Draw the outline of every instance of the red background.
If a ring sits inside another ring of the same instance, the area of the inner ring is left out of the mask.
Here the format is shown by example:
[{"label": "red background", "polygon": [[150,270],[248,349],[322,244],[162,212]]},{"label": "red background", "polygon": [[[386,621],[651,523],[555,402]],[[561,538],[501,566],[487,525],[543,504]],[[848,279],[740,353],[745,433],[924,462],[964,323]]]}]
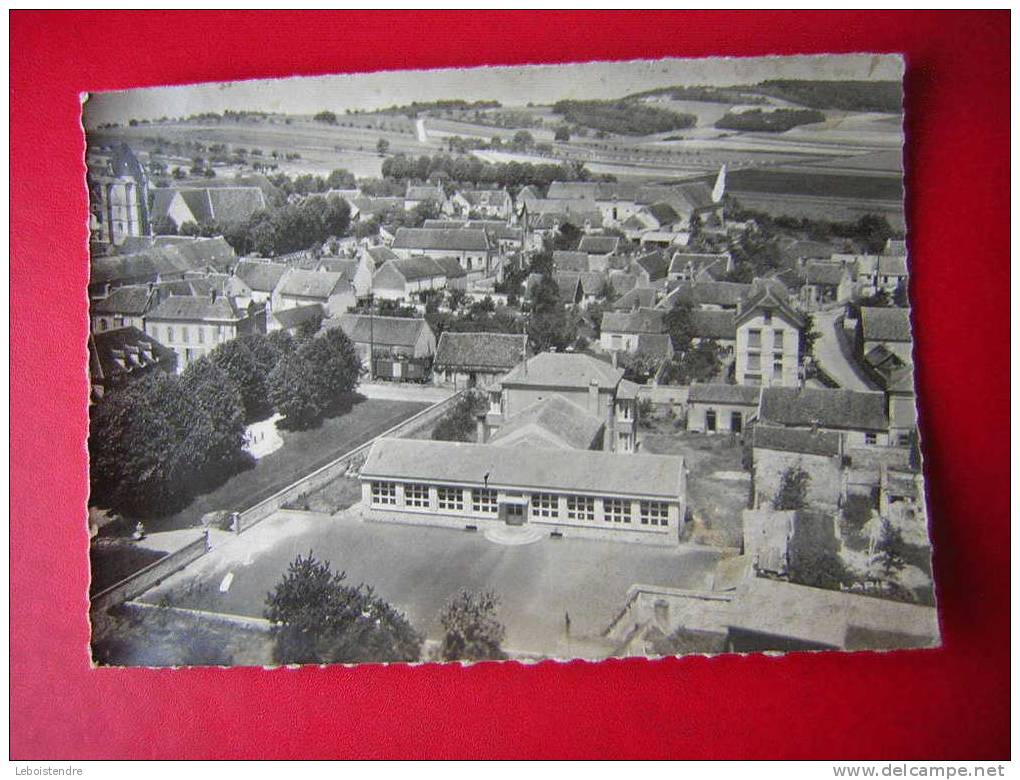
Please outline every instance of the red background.
[{"label": "red background", "polygon": [[[331,758],[338,757],[1000,758],[1009,753],[1009,25],[1008,12],[779,12],[467,13],[12,12],[11,22],[11,758]],[[922,418],[944,647],[938,651],[705,658],[566,664],[340,668],[288,670],[92,670],[88,663],[85,442],[86,214],[79,92],[137,86],[384,69],[688,56],[853,52],[904,52],[908,65],[906,80],[909,237]]]}]

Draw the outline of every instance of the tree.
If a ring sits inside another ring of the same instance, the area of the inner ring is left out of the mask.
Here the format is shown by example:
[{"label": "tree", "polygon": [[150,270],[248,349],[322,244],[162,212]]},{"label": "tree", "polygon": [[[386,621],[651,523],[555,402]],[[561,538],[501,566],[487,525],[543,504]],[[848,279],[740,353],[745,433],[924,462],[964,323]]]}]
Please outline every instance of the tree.
[{"label": "tree", "polygon": [[200,236],[201,232],[200,228],[197,223],[190,221],[186,221],[179,226],[179,233],[181,236],[196,237]]},{"label": "tree", "polygon": [[888,518],[883,518],[880,529],[880,535],[875,547],[877,561],[879,562],[885,575],[890,576],[895,572],[901,571],[905,566],[905,557],[906,547],[901,530],[893,525]]},{"label": "tree", "polygon": [[439,620],[444,632],[442,644],[439,650],[440,658],[445,661],[476,661],[505,659],[506,655],[500,646],[505,638],[505,626],[497,619],[498,596],[490,591],[475,593],[462,589],[448,601],[441,612]]},{"label": "tree", "polygon": [[901,308],[905,308],[909,307],[908,287],[905,280],[900,280],[893,292],[892,297],[892,302],[894,306]]},{"label": "tree", "polygon": [[313,117],[314,121],[321,122],[327,124],[333,125],[337,124],[337,117],[335,113],[327,110],[324,110],[319,112]]},{"label": "tree", "polygon": [[310,550],[307,557],[298,556],[289,566],[287,572],[267,598],[264,615],[273,625],[275,638],[274,657],[277,662],[286,664],[319,663],[413,662],[419,660],[423,640],[403,615],[375,594],[371,588],[360,583],[357,587],[346,584],[346,572],[333,572],[328,562],[317,561]]},{"label": "tree", "polygon": [[671,340],[674,351],[681,355],[685,353],[691,348],[694,332],[692,317],[692,306],[684,302],[677,302],[664,318],[664,323]]},{"label": "tree", "polygon": [[557,127],[554,134],[554,140],[561,142],[569,142],[571,137],[568,125],[562,125]]},{"label": "tree", "polygon": [[344,169],[335,169],[330,172],[326,179],[326,183],[329,189],[350,189],[356,187],[356,178],[351,172]]},{"label": "tree", "polygon": [[272,407],[268,400],[266,380],[276,361],[275,353],[268,363],[259,363],[252,349],[254,340],[265,340],[265,336],[258,334],[246,338],[230,340],[216,347],[208,356],[210,361],[222,371],[237,390],[241,400],[245,421],[250,423],[268,417],[272,412]]},{"label": "tree", "polygon": [[448,306],[452,312],[456,312],[467,302],[467,295],[465,291],[461,289],[452,288],[448,291],[447,298],[447,302]]},{"label": "tree", "polygon": [[526,130],[520,130],[515,133],[511,142],[512,148],[519,151],[525,151],[534,146],[535,141],[531,133]]},{"label": "tree", "polygon": [[178,228],[173,219],[168,216],[163,216],[153,224],[153,231],[155,235],[178,235]]},{"label": "tree", "polygon": [[213,482],[232,472],[237,466],[242,455],[245,441],[245,424],[244,407],[239,389],[230,379],[228,374],[206,356],[190,364],[181,375],[182,390],[189,395],[204,416],[195,418],[195,426],[207,426],[204,432],[206,437],[200,473],[204,477]]},{"label": "tree", "polygon": [[287,426],[296,429],[311,428],[319,419],[325,408],[325,402],[322,391],[316,375],[316,366],[299,354],[288,354],[283,356],[267,377],[268,396],[275,409],[286,418]]},{"label": "tree", "polygon": [[323,410],[331,409],[345,396],[351,392],[357,385],[362,368],[360,359],[352,341],[340,328],[332,328],[310,340],[299,348],[297,358],[315,367],[314,376],[315,391]]},{"label": "tree", "polygon": [[381,138],[377,141],[376,148],[377,153],[381,155],[385,155],[388,151],[390,146],[390,142],[385,138]]},{"label": "tree", "polygon": [[798,466],[791,466],[783,472],[779,490],[773,502],[774,510],[799,510],[806,507],[807,491],[811,476],[802,468]]},{"label": "tree", "polygon": [[485,399],[481,394],[473,391],[468,393],[456,403],[454,407],[437,423],[432,433],[432,439],[444,441],[461,441],[467,442],[475,440],[476,420],[476,415],[485,410]]}]

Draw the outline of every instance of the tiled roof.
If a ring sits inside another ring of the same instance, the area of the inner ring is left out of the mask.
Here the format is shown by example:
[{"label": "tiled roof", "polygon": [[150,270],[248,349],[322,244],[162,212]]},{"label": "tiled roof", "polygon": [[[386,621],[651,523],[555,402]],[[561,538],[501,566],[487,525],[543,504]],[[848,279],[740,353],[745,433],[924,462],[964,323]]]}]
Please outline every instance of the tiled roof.
[{"label": "tiled roof", "polygon": [[618,298],[613,305],[613,310],[630,310],[640,307],[650,307],[656,304],[658,293],[656,289],[651,287],[635,287]]},{"label": "tiled roof", "polygon": [[606,277],[602,272],[594,271],[586,271],[579,274],[580,283],[584,295],[596,296],[601,294],[606,284]]},{"label": "tiled roof", "polygon": [[267,205],[264,193],[259,187],[218,186],[206,188],[153,188],[154,197],[153,220],[158,221],[161,217],[166,216],[175,192],[179,193],[198,223],[212,223],[226,224],[246,221],[256,211],[267,209]]},{"label": "tiled roof", "polygon": [[235,268],[234,275],[254,291],[269,293],[273,292],[282,277],[288,269],[286,265],[276,263],[258,262],[246,260],[241,260]]},{"label": "tiled roof", "polygon": [[214,268],[218,271],[227,271],[236,262],[236,254],[230,244],[222,237],[199,237],[157,236],[154,240],[154,246],[171,246],[196,267],[209,266]]},{"label": "tiled roof", "polygon": [[324,316],[324,310],[321,304],[315,303],[309,305],[299,306],[287,309],[273,311],[270,316],[285,330],[289,330],[310,322],[321,322]]},{"label": "tiled roof", "polygon": [[695,309],[690,312],[692,335],[697,338],[719,340],[736,340],[736,323],[734,312],[725,310],[709,310]]},{"label": "tiled roof", "polygon": [[889,256],[907,256],[907,245],[905,240],[899,239],[888,239],[885,247],[883,250],[883,254]]},{"label": "tiled roof", "polygon": [[395,260],[399,259],[398,255],[388,247],[384,246],[374,246],[370,247],[366,247],[364,251],[377,267],[390,260]]},{"label": "tiled roof", "polygon": [[425,186],[409,185],[406,191],[405,200],[421,201],[430,199],[439,201],[445,199],[445,196],[441,189],[435,186]]},{"label": "tiled roof", "polygon": [[872,431],[885,431],[888,427],[885,394],[878,392],[864,392],[836,389],[769,387],[762,391],[760,422],[795,427],[810,427],[816,424],[823,428]]},{"label": "tiled roof", "polygon": [[456,258],[452,257],[441,257],[430,260],[439,267],[447,279],[456,279],[466,277],[467,273]]},{"label": "tiled roof", "polygon": [[635,311],[608,311],[603,313],[601,332],[624,333],[636,333],[659,334],[665,333],[666,327],[664,322],[665,310],[650,308],[641,308]]},{"label": "tiled roof", "polygon": [[179,275],[187,271],[198,270],[192,262],[183,256],[173,247],[155,247],[142,252],[93,258],[90,265],[90,284],[119,283],[134,283],[156,281],[160,276]]},{"label": "tiled roof", "polygon": [[637,275],[618,270],[614,270],[609,273],[608,278],[609,283],[615,293],[620,294],[624,294],[635,288],[638,282]]},{"label": "tiled roof", "polygon": [[394,241],[392,245],[394,249],[467,251],[487,251],[489,247],[486,231],[479,229],[443,229],[399,228],[396,233]]},{"label": "tiled roof", "polygon": [[660,305],[666,308],[671,308],[677,303],[686,303],[693,306],[712,305],[727,307],[737,307],[751,289],[751,285],[731,282],[703,281],[695,282],[682,282],[672,289]]},{"label": "tiled roof", "polygon": [[736,321],[738,325],[753,316],[755,312],[760,310],[772,312],[784,316],[790,323],[799,328],[803,328],[806,323],[802,314],[790,306],[788,290],[783,283],[775,279],[755,279],[750,289],[740,305]]},{"label": "tiled roof", "polygon": [[388,261],[387,265],[391,265],[408,281],[413,281],[424,279],[436,278],[445,276],[445,269],[438,262],[426,256],[416,256],[406,259],[400,259]]},{"label": "tiled roof", "polygon": [[580,284],[580,274],[575,272],[564,272],[558,271],[554,273],[554,280],[559,288],[560,298],[562,302],[568,305],[573,303],[577,300]]},{"label": "tiled roof", "polygon": [[669,203],[659,202],[646,207],[645,210],[658,222],[660,226],[670,225],[678,220],[679,216],[676,211]]},{"label": "tiled roof", "polygon": [[525,365],[517,365],[503,380],[503,385],[529,385],[549,387],[588,388],[591,381],[596,380],[602,388],[615,388],[623,376],[623,371],[586,354],[544,352],[529,358]]},{"label": "tiled roof", "polygon": [[880,256],[878,262],[878,275],[901,276],[907,276],[906,256]]},{"label": "tiled roof", "polygon": [[806,429],[771,426],[759,424],[753,427],[753,448],[832,457],[840,455],[840,434],[829,431],[813,431]]},{"label": "tiled roof", "polygon": [[435,358],[435,367],[442,369],[454,369],[464,371],[507,371],[522,361],[527,351],[527,335],[516,334],[473,332],[457,332],[445,331],[440,335]]},{"label": "tiled roof", "polygon": [[805,283],[810,285],[836,287],[843,281],[847,274],[845,267],[841,264],[828,262],[808,262],[805,268]]},{"label": "tiled roof", "polygon": [[90,308],[93,315],[102,314],[143,315],[149,306],[151,292],[148,286],[138,285],[120,287],[112,290],[106,298],[96,300],[92,302]]},{"label": "tiled roof", "polygon": [[504,206],[508,205],[510,198],[508,193],[504,190],[460,190],[459,193],[468,203],[474,206],[481,205],[500,206]]},{"label": "tiled roof", "polygon": [[593,182],[570,182],[554,181],[548,186],[547,197],[550,199],[583,199],[594,200],[599,186]]},{"label": "tiled roof", "polygon": [[904,342],[912,342],[909,310],[902,308],[861,307],[860,313],[861,319],[862,334],[865,341]]},{"label": "tiled roof", "polygon": [[170,321],[193,322],[207,321],[218,322],[230,322],[242,319],[245,315],[235,307],[231,299],[224,295],[192,296],[170,295],[155,307],[147,316],[147,321]]},{"label": "tiled roof", "polygon": [[610,254],[615,252],[619,249],[620,239],[616,236],[604,236],[586,235],[581,238],[577,251],[592,254]]},{"label": "tiled roof", "polygon": [[683,489],[683,459],[672,455],[621,454],[584,450],[563,450],[550,448],[502,447],[493,445],[425,440],[383,438],[375,442],[361,471],[361,479],[391,479],[506,488],[522,488],[614,496],[633,496],[677,500]]},{"label": "tiled roof", "polygon": [[371,342],[379,346],[395,346],[414,347],[423,329],[429,327],[424,319],[374,316],[358,314],[344,314],[339,317],[326,320],[323,324],[323,328],[341,327],[351,340],[356,343],[367,344]]},{"label": "tiled roof", "polygon": [[90,374],[95,383],[105,383],[117,377],[141,372],[159,364],[173,366],[176,361],[176,353],[135,327],[124,327],[90,334],[89,338],[90,356]]},{"label": "tiled roof", "polygon": [[713,403],[757,406],[760,398],[761,387],[720,383],[693,383],[690,387],[688,397],[688,403]]},{"label": "tiled roof", "polygon": [[669,265],[668,271],[669,275],[682,275],[690,270],[696,272],[703,268],[720,262],[725,266],[730,260],[730,253],[701,253],[675,252]]},{"label": "tiled roof", "polygon": [[659,251],[644,254],[636,258],[634,262],[646,271],[649,277],[649,281],[654,282],[667,276],[671,264],[663,252]]},{"label": "tiled roof", "polygon": [[348,284],[340,274],[321,271],[313,271],[297,269],[289,269],[281,278],[276,291],[277,295],[306,298],[315,298],[325,300],[334,294],[343,290]]},{"label": "tiled roof", "polygon": [[553,253],[553,262],[558,270],[567,271],[575,271],[580,272],[589,270],[589,263],[588,254],[585,252],[562,250],[555,250]]},{"label": "tiled roof", "polygon": [[665,360],[670,358],[674,353],[670,336],[664,333],[639,333],[635,354],[648,356],[652,358]]},{"label": "tiled roof", "polygon": [[501,427],[492,435],[491,442],[496,445],[512,444],[516,434],[522,434],[528,427],[535,426],[549,433],[554,438],[575,449],[588,450],[595,444],[603,429],[604,424],[601,419],[559,395],[553,395],[545,400],[538,402],[507,419]]}]

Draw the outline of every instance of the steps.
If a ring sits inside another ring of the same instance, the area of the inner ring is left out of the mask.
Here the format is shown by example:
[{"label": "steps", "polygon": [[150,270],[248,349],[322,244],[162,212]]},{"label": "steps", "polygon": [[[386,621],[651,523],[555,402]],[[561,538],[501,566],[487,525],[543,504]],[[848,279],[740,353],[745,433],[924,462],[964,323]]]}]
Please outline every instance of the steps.
[{"label": "steps", "polygon": [[513,546],[530,544],[545,538],[547,534],[541,530],[527,525],[523,526],[499,526],[487,529],[484,533],[484,538],[493,543],[509,546]]}]

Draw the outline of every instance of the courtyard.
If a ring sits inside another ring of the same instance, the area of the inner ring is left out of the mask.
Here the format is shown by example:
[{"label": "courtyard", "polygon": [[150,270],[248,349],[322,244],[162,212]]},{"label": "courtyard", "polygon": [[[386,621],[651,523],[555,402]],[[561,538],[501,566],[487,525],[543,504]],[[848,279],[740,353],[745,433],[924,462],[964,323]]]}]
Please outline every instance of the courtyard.
[{"label": "courtyard", "polygon": [[[297,555],[311,553],[347,574],[349,582],[370,584],[380,596],[407,614],[411,623],[431,641],[441,637],[437,616],[447,599],[461,588],[495,591],[501,599],[500,617],[508,630],[504,647],[516,657],[606,657],[613,647],[600,635],[625,604],[628,588],[637,583],[692,589],[710,587],[712,573],[722,552],[699,546],[659,547],[642,544],[545,537],[526,544],[503,544],[486,539],[481,533],[430,527],[362,522],[359,505],[332,516],[313,512],[281,511],[239,536],[225,540],[185,570],[169,578],[139,599],[147,603],[261,618],[265,600]],[[566,617],[569,613],[571,629],[567,636]]]}]

